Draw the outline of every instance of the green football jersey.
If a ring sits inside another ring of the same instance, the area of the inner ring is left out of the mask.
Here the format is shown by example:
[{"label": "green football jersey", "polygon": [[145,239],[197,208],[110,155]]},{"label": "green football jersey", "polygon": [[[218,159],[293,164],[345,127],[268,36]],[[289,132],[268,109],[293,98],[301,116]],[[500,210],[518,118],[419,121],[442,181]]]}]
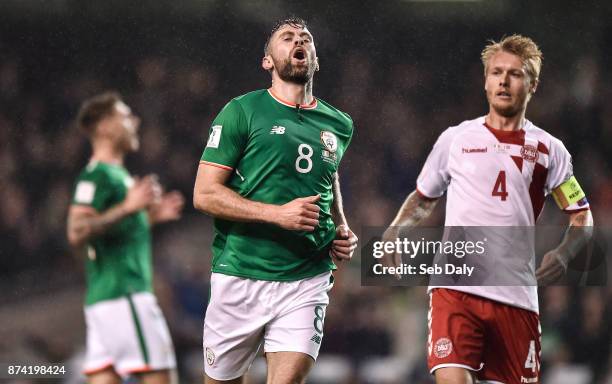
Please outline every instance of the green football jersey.
[{"label": "green football jersey", "polygon": [[212,272],[261,280],[282,281],[293,281],[310,277],[336,268],[328,252],[335,237],[335,228],[331,214],[333,199],[332,187],[335,173],[352,137],[353,125],[351,118],[322,100],[315,99],[309,106],[297,106],[283,101],[273,95],[270,90],[258,90],[231,100],[216,117],[209,132],[209,138],[201,159],[204,163],[232,170],[227,186],[249,200],[278,205],[282,205],[295,199],[320,194],[320,199],[317,203],[320,208],[319,224],[313,232],[291,231],[270,224],[235,222],[216,218],[214,223],[215,233],[212,248]]},{"label": "green football jersey", "polygon": [[[152,293],[152,266],[150,228],[146,212],[144,210],[124,218],[105,233],[91,240],[87,246],[86,276],[87,284],[86,305],[126,295],[131,293],[147,291]],[[122,166],[99,162],[91,162],[80,174],[75,185],[72,204],[89,206],[100,213],[123,201],[133,181],[126,169]]]}]

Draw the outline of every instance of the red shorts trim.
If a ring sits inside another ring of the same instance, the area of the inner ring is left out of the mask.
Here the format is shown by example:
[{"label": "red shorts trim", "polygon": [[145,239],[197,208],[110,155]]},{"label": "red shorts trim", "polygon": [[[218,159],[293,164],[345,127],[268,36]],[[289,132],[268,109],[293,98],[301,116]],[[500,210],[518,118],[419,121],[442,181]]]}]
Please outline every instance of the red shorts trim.
[{"label": "red shorts trim", "polygon": [[95,368],[86,369],[81,372],[86,375],[91,375],[97,373],[98,373],[107,369],[113,367],[114,364],[111,362],[107,363],[105,363],[105,364],[99,367]]},{"label": "red shorts trim", "polygon": [[430,310],[428,316],[428,326],[429,330],[427,350],[428,354],[428,367],[431,373],[438,369],[446,367],[460,367],[473,371],[479,380],[484,380],[508,383],[538,383],[539,379],[541,343],[539,317],[534,312],[505,304],[486,298],[455,290],[436,287],[430,294]]}]

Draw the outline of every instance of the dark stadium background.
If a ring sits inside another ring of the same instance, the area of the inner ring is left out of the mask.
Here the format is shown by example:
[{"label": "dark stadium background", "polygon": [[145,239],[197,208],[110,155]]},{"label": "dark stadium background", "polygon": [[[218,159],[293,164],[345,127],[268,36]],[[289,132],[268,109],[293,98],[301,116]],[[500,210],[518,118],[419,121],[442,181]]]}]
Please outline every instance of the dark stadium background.
[{"label": "dark stadium background", "polygon": [[[129,156],[127,166],[135,175],[156,172],[167,187],[181,189],[188,202],[183,220],[155,229],[156,292],[170,325],[180,364],[181,383],[201,382],[201,331],[209,280],[211,220],[191,208],[192,186],[209,125],[220,108],[233,97],[269,85],[269,75],[260,68],[263,45],[273,20],[295,13],[307,19],[314,35],[322,70],[315,77],[315,95],[351,114],[357,133],[340,169],[346,212],[353,229],[387,224],[407,193],[414,188],[416,176],[437,135],[448,126],[486,113],[479,53],[488,39],[517,32],[530,36],[539,43],[545,57],[539,90],[528,107],[528,118],[564,141],[574,158],[575,172],[589,197],[597,226],[610,226],[612,210],[612,72],[612,4],[606,1],[400,1],[360,2],[208,1],[87,1],[68,0],[36,1],[4,0],[0,4],[0,363],[65,362],[75,372],[84,347],[82,262],[71,255],[65,239],[65,218],[73,181],[90,154],[85,140],[71,124],[81,100],[105,89],[118,89],[143,120],[141,153]],[[328,310],[321,358],[311,376],[310,383],[430,383],[425,363],[427,297],[424,289],[361,288],[358,261],[341,268]],[[544,384],[612,383],[610,330],[612,287],[608,286],[587,288],[555,287],[541,290]],[[540,224],[564,225],[566,219],[549,200]],[[429,223],[440,223],[444,214],[441,206]],[[259,362],[253,367],[254,377],[262,373]],[[80,383],[78,376],[65,382]]]}]

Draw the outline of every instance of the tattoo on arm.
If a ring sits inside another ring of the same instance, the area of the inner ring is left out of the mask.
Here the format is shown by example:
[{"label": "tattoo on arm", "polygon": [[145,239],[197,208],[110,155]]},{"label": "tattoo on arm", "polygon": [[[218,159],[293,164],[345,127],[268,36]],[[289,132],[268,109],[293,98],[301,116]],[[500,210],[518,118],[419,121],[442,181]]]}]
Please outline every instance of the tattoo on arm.
[{"label": "tattoo on arm", "polygon": [[561,262],[565,264],[565,266],[574,258],[592,237],[593,229],[593,218],[590,210],[570,214],[569,225],[562,241],[558,248],[562,259]]},{"label": "tattoo on arm", "polygon": [[428,217],[433,211],[439,199],[433,199],[425,198],[416,191],[413,191],[406,199],[390,226],[395,226],[399,227],[404,226],[415,226],[424,219]]},{"label": "tattoo on arm", "polygon": [[120,203],[113,207],[99,214],[92,212],[70,212],[68,220],[68,239],[71,245],[76,246],[81,246],[89,240],[98,236],[106,232],[114,225],[130,214]]}]

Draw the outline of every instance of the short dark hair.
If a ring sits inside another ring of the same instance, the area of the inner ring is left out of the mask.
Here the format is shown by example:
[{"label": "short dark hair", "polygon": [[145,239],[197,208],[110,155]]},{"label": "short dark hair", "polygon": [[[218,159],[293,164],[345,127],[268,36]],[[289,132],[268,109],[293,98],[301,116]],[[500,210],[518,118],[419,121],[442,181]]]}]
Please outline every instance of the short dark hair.
[{"label": "short dark hair", "polygon": [[268,55],[268,52],[270,41],[275,32],[276,32],[284,26],[287,25],[304,29],[307,28],[307,23],[304,19],[294,16],[293,16],[277,21],[274,25],[266,41],[264,48],[264,55]]},{"label": "short dark hair", "polygon": [[80,108],[76,119],[76,123],[79,129],[91,137],[94,133],[97,125],[101,120],[113,114],[116,103],[122,101],[121,95],[117,92],[113,91],[108,91],[89,98],[83,102]]}]

